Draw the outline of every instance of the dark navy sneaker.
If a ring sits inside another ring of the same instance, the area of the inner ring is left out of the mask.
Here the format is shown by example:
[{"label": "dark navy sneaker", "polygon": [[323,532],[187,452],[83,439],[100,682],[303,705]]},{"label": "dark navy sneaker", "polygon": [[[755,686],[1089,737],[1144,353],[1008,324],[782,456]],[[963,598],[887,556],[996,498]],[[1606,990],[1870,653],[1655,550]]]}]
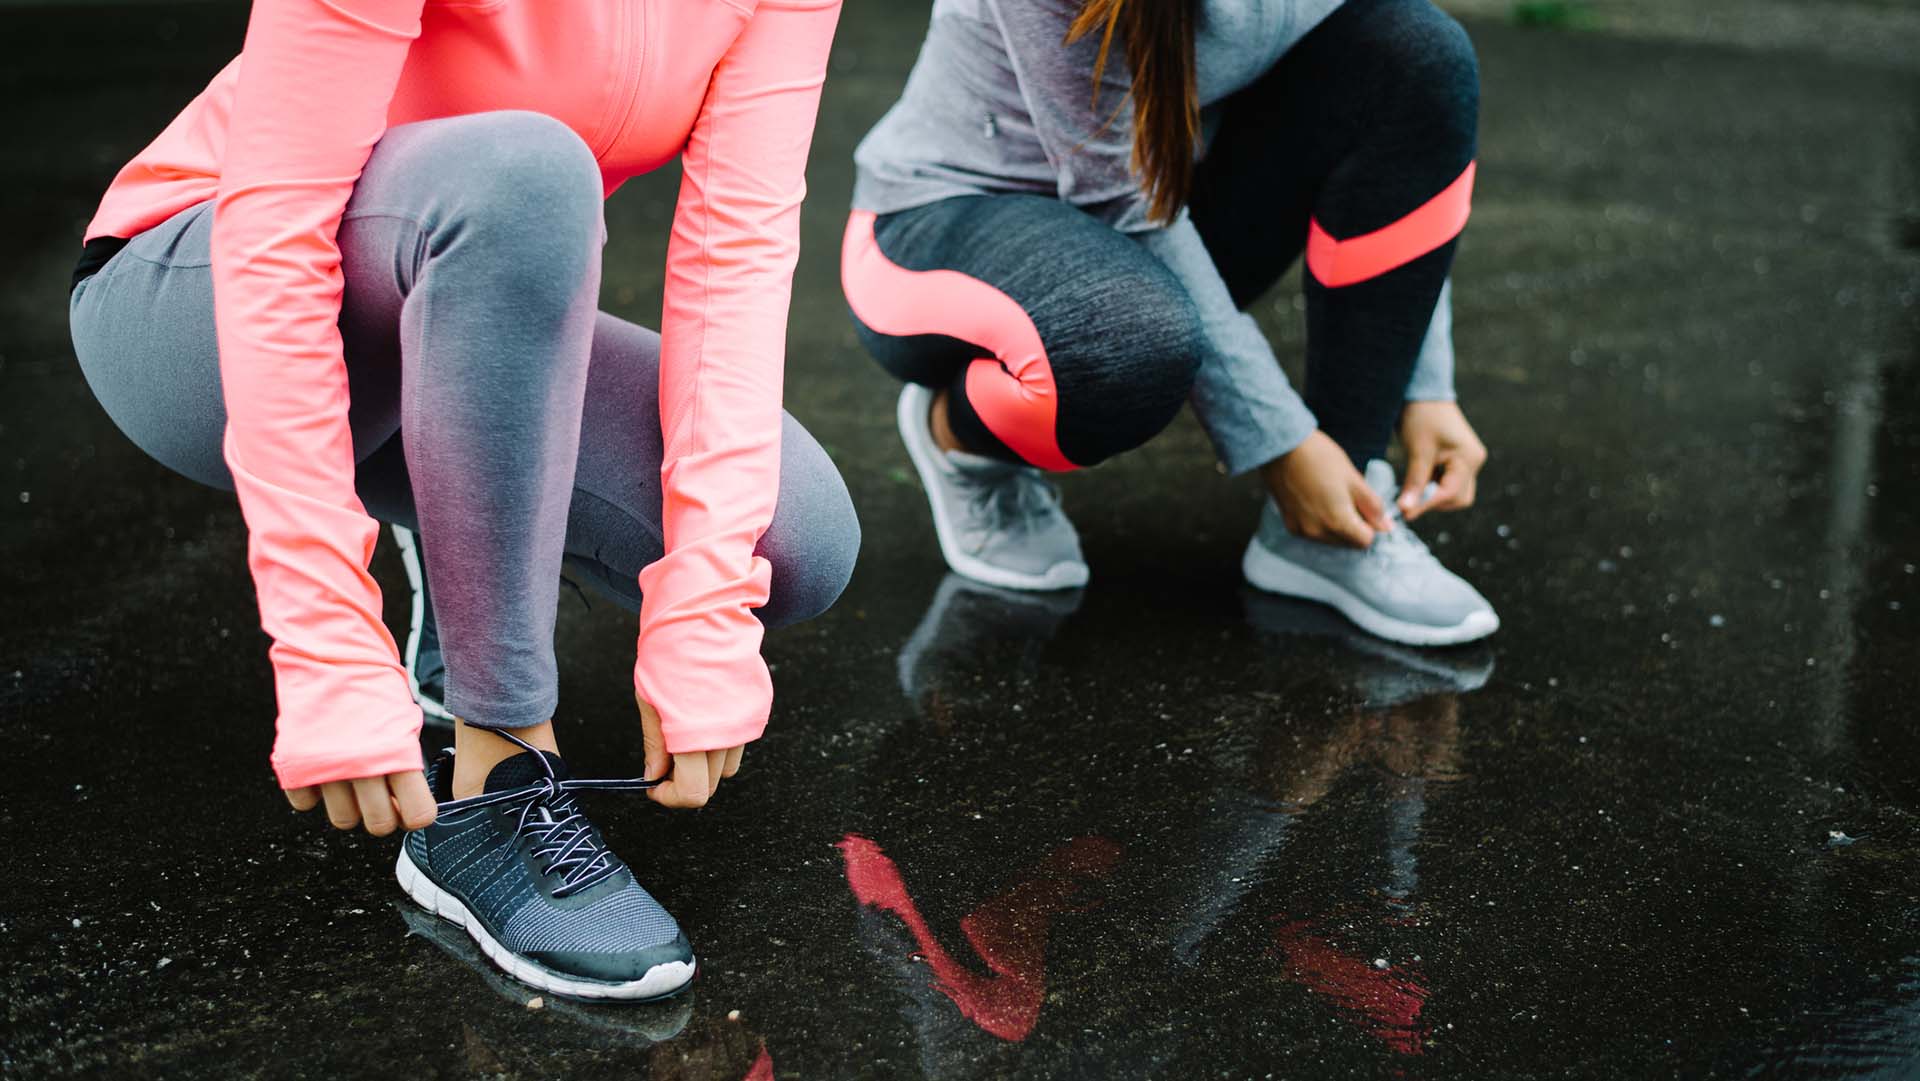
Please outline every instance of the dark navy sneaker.
[{"label": "dark navy sneaker", "polygon": [[411,587],[410,627],[403,656],[405,669],[411,690],[429,725],[439,727],[451,726],[454,717],[444,704],[444,685],[445,673],[425,575],[423,554],[416,535],[405,527],[397,524],[390,527]]},{"label": "dark navy sneaker", "polygon": [[649,1000],[671,995],[686,987],[696,971],[691,946],[673,918],[638,884],[628,866],[609,850],[573,795],[580,789],[629,789],[651,787],[646,781],[572,780],[559,756],[530,750],[499,763],[489,775],[482,796],[450,800],[452,755],[442,754],[429,769],[428,780],[440,802],[436,823],[405,837],[395,870],[402,889],[418,904],[463,928],[493,963],[519,981],[557,995],[596,1000]]}]

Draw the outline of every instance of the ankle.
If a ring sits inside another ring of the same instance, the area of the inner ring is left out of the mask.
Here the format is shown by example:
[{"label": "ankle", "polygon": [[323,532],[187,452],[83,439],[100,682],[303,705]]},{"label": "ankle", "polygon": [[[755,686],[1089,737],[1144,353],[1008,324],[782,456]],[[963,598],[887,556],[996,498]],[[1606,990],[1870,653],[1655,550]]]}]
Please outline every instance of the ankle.
[{"label": "ankle", "polygon": [[[473,726],[461,721],[456,724],[452,796],[457,799],[478,795],[483,791],[487,777],[498,763],[523,752],[523,748],[489,729]],[[538,749],[558,753],[551,720],[531,726],[512,730],[514,736]]]},{"label": "ankle", "polygon": [[955,433],[951,425],[949,407],[950,391],[944,388],[936,392],[929,413],[929,429],[935,445],[944,452],[965,451],[966,449]]}]

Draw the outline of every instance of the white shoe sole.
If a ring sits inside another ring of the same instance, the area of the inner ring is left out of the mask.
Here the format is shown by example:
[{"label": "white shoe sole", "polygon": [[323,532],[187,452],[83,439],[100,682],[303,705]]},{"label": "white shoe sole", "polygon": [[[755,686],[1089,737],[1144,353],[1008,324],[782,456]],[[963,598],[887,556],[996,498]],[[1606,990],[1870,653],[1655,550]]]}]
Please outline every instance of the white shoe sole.
[{"label": "white shoe sole", "polygon": [[419,552],[411,531],[400,525],[391,525],[390,531],[398,549],[411,589],[410,629],[403,657],[404,667],[410,691],[426,718],[449,725],[457,719],[440,702],[422,694],[416,675],[416,667],[425,617],[425,594]]},{"label": "white shoe sole", "polygon": [[623,982],[590,981],[560,974],[516,955],[499,944],[458,898],[442,890],[412,862],[403,844],[396,865],[396,876],[406,895],[423,908],[464,929],[496,967],[514,979],[540,990],[579,999],[632,1001],[658,998],[678,991],[692,981],[696,966],[693,961],[677,961],[655,966],[638,980]]},{"label": "white shoe sole", "polygon": [[942,470],[932,458],[934,451],[929,440],[916,436],[928,424],[921,411],[931,405],[931,395],[911,383],[900,395],[896,410],[897,427],[929,501],[941,554],[951,569],[962,576],[990,585],[1022,591],[1050,591],[1084,586],[1089,580],[1089,568],[1082,562],[1058,562],[1041,575],[1026,574],[995,566],[968,554],[953,539],[953,531],[942,502],[935,494],[939,487]]},{"label": "white shoe sole", "polygon": [[1492,610],[1475,611],[1454,626],[1437,626],[1414,623],[1389,616],[1372,607],[1335,582],[1279,556],[1262,546],[1257,538],[1249,542],[1242,561],[1243,576],[1253,586],[1264,591],[1303,598],[1332,607],[1364,631],[1387,640],[1414,646],[1456,645],[1486,637],[1498,629],[1500,620]]}]

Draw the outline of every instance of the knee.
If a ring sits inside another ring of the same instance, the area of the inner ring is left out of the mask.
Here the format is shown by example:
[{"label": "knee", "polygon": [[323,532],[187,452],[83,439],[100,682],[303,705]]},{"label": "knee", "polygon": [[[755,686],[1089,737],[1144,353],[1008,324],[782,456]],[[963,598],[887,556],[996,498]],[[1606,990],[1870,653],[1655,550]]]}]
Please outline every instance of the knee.
[{"label": "knee", "polygon": [[597,217],[603,194],[603,181],[593,153],[578,134],[559,120],[542,113],[514,110],[471,115],[461,136],[462,150],[451,152],[452,166],[463,170],[463,179],[470,191],[488,196],[487,204],[492,208],[530,211],[536,218],[543,208],[550,214]]},{"label": "knee", "polygon": [[548,115],[526,111],[499,111],[461,117],[438,130],[430,159],[448,183],[448,198],[433,231],[432,250],[441,255],[456,249],[485,250],[489,264],[512,276],[515,291],[565,288],[571,293],[583,273],[596,266],[603,237],[603,179],[590,149],[574,131]]},{"label": "knee", "polygon": [[1406,121],[1457,140],[1473,141],[1477,123],[1479,96],[1479,67],[1472,41],[1460,23],[1427,0],[1401,0],[1393,17],[1374,20],[1371,48],[1377,69],[1391,74],[1382,91],[1394,98],[1392,113]]},{"label": "knee", "polygon": [[1139,358],[1139,371],[1134,378],[1140,399],[1153,413],[1165,415],[1159,427],[1170,421],[1191,394],[1205,346],[1206,334],[1199,310],[1181,283],[1169,271],[1156,274],[1152,287],[1144,291],[1141,303],[1130,307],[1116,323],[1116,340],[1130,344],[1127,351]]},{"label": "knee", "polygon": [[757,548],[772,566],[770,601],[758,613],[768,627],[781,627],[813,618],[827,611],[845,590],[853,572],[862,540],[859,521],[843,479],[824,449],[789,416],[784,422],[781,489],[775,517]]},{"label": "knee", "polygon": [[1172,274],[1156,265],[1123,290],[1107,293],[1096,309],[1099,313],[1084,342],[1060,355],[1056,362],[1059,387],[1058,428],[1062,452],[1075,463],[1086,467],[1146,443],[1169,425],[1191,393],[1205,345],[1205,331],[1196,305]]}]

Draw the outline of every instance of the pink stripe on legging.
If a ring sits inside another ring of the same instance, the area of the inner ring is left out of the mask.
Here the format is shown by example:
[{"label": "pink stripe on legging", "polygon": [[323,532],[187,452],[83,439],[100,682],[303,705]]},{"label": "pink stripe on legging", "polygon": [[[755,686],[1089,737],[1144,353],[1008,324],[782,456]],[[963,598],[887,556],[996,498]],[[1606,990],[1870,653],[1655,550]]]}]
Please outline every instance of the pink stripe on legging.
[{"label": "pink stripe on legging", "polygon": [[973,409],[992,434],[1029,464],[1058,472],[1078,468],[1060,451],[1056,431],[1058,396],[1049,360],[1037,330],[1025,310],[1007,294],[976,278],[951,270],[910,271],[888,260],[875,239],[873,212],[853,211],[842,242],[842,286],[853,314],[873,332],[897,336],[939,334],[975,345],[991,354],[971,361],[966,373],[964,390]]},{"label": "pink stripe on legging", "polygon": [[1435,250],[1459,235],[1468,220],[1477,162],[1470,162],[1460,176],[1443,191],[1404,217],[1378,230],[1343,240],[1334,238],[1317,220],[1311,221],[1305,256],[1308,269],[1320,283],[1330,288],[1358,284],[1389,272]]}]

